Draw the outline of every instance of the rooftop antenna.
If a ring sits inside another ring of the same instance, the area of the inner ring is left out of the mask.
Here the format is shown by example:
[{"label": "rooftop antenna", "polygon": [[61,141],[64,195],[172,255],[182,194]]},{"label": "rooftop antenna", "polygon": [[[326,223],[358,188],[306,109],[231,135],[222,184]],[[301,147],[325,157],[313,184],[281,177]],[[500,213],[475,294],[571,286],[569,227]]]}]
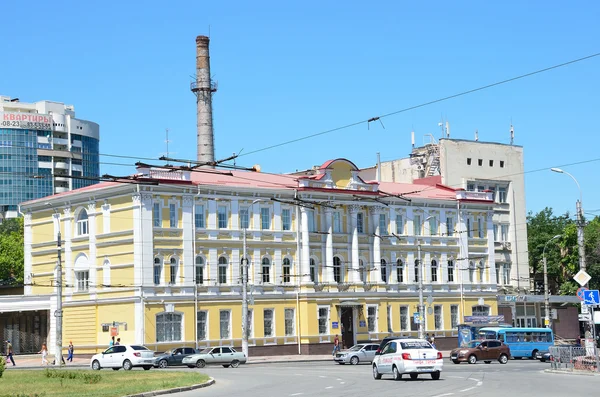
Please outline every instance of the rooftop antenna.
[{"label": "rooftop antenna", "polygon": [[513,145],[514,139],[514,128],[512,124],[512,123],[511,121],[510,132],[510,144]]},{"label": "rooftop antenna", "polygon": [[478,134],[478,130],[476,130],[475,133],[475,141],[477,142],[479,139]]}]

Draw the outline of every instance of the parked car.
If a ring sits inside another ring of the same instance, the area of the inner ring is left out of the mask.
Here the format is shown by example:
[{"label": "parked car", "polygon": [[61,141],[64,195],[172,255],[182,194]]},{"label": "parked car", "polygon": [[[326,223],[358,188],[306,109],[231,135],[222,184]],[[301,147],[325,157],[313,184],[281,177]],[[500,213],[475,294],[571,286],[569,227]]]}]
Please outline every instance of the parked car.
[{"label": "parked car", "polygon": [[483,341],[471,341],[467,346],[453,349],[450,355],[451,360],[456,364],[460,364],[462,362],[467,362],[470,364],[474,364],[478,361],[483,361],[488,364],[495,360],[499,361],[502,364],[506,364],[511,356],[510,352],[510,348],[499,340],[485,340]]},{"label": "parked car", "polygon": [[168,350],[156,357],[155,356],[154,367],[165,368],[169,366],[174,366],[183,365],[182,361],[184,357],[193,354],[199,353],[200,351],[193,348],[187,347],[182,347]]},{"label": "parked car", "polygon": [[381,379],[382,375],[391,374],[395,380],[401,379],[403,374],[409,374],[411,379],[417,379],[419,374],[429,374],[434,381],[440,379],[443,366],[443,360],[442,353],[437,350],[428,342],[422,339],[394,339],[387,342],[380,354],[375,356],[372,365],[372,371],[374,379]]},{"label": "parked car", "polygon": [[225,346],[220,346],[218,347],[212,347],[206,348],[196,354],[194,354],[184,357],[182,361],[183,365],[186,365],[191,368],[195,367],[202,368],[206,366],[206,365],[215,364],[221,365],[226,368],[230,367],[236,368],[241,364],[246,363],[247,359],[245,355],[241,352],[237,352],[234,348]]},{"label": "parked car", "polygon": [[334,361],[340,364],[345,364],[349,363],[353,365],[357,365],[361,362],[366,362],[371,363],[375,357],[375,353],[380,346],[377,344],[370,343],[366,344],[357,344],[353,346],[349,349],[340,351],[335,354]]},{"label": "parked car", "polygon": [[376,351],[375,355],[379,355],[381,352],[383,348],[389,341],[397,339],[416,339],[412,337],[403,337],[391,336],[387,336],[380,342],[379,347]]},{"label": "parked car", "polygon": [[92,356],[90,363],[92,369],[99,370],[102,368],[111,368],[115,370],[122,368],[125,370],[130,370],[134,367],[143,367],[144,370],[148,370],[152,368],[154,361],[154,352],[141,345],[118,345],[116,346],[111,346],[103,352]]},{"label": "parked car", "polygon": [[550,361],[551,354],[547,351],[537,351],[536,354],[535,359],[540,360],[538,361],[542,362]]}]

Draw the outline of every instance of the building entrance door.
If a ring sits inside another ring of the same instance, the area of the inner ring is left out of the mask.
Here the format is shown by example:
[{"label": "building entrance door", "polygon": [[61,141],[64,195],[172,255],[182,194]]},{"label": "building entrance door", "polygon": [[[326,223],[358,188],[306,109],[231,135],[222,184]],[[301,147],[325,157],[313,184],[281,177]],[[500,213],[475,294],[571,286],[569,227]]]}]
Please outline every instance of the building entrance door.
[{"label": "building entrance door", "polygon": [[341,316],[340,320],[341,324],[341,334],[342,348],[348,348],[354,345],[354,318],[353,307],[349,307],[341,306]]}]

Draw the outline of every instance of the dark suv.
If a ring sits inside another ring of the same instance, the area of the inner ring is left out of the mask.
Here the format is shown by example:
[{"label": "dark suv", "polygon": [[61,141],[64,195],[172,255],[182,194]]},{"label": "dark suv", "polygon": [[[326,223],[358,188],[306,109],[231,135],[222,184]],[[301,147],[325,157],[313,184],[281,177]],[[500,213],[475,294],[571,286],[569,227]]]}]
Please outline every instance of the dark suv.
[{"label": "dark suv", "polygon": [[386,344],[391,340],[400,339],[415,339],[412,337],[402,337],[392,336],[388,336],[383,339],[379,345],[378,349],[376,351],[375,355],[380,355],[381,351]]},{"label": "dark suv", "polygon": [[495,360],[499,361],[502,364],[506,364],[511,356],[510,352],[510,348],[499,340],[489,340],[477,341],[468,342],[467,346],[456,348],[451,351],[450,358],[455,364],[459,364],[462,362],[467,362],[470,364],[474,364],[478,361],[483,361],[488,364]]}]

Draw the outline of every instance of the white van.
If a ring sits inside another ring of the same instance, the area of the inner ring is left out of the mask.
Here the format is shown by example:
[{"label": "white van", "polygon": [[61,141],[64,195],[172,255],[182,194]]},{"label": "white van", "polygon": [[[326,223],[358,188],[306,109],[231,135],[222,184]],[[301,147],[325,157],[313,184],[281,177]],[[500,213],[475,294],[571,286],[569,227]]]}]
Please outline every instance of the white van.
[{"label": "white van", "polygon": [[433,380],[440,379],[443,363],[442,353],[436,350],[430,343],[425,340],[419,339],[395,339],[388,342],[383,348],[380,355],[375,356],[372,366],[373,375],[374,379],[381,379],[381,375],[391,374],[395,380],[401,379],[403,374],[409,374],[411,379],[416,379],[419,374],[430,374]]}]

